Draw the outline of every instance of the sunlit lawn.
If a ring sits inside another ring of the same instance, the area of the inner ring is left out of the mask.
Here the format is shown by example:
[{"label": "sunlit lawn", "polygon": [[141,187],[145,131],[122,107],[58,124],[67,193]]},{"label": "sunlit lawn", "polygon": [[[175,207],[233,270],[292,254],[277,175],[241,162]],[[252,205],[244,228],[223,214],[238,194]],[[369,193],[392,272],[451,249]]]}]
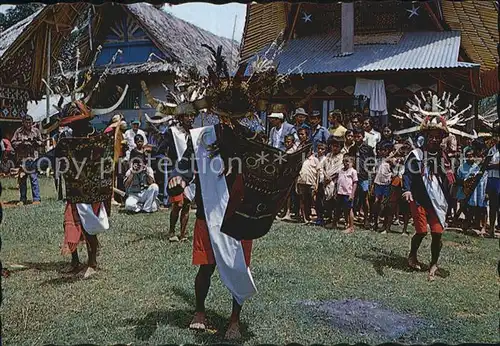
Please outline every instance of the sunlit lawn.
[{"label": "sunlit lawn", "polygon": [[[243,308],[244,336],[242,342],[246,344],[283,344],[292,342],[329,344],[363,342],[373,344],[385,342],[424,343],[498,342],[498,286],[496,274],[496,263],[498,259],[498,240],[475,238],[451,232],[446,233],[440,262],[445,276],[429,284],[425,272],[411,272],[404,266],[410,239],[397,233],[382,235],[360,230],[349,236],[334,230],[276,222],[269,234],[254,243],[252,270],[259,292]],[[98,261],[102,271],[91,280],[67,279],[57,272],[70,260],[60,255],[64,204],[55,200],[52,180],[42,179],[42,205],[7,208],[1,230],[3,245],[0,255],[4,266],[23,264],[27,269],[12,269],[10,277],[3,279],[4,301],[1,307],[3,338],[6,345],[72,344],[84,343],[107,344],[122,343],[126,344],[211,343],[222,341],[231,305],[230,294],[215,275],[207,302],[209,320],[219,332],[213,334],[194,332],[187,328],[194,310],[194,278],[197,268],[191,265],[191,243],[170,244],[161,237],[168,227],[168,214],[165,210],[152,215],[127,215],[112,211],[110,232],[99,237],[102,247]],[[302,301],[344,300],[350,298],[382,303],[385,308],[419,317],[428,322],[424,326],[393,341],[375,332],[362,333],[331,327],[327,321],[303,308]],[[4,201],[19,199],[13,179],[3,179]],[[420,259],[426,263],[430,258],[429,236],[422,245]],[[80,256],[86,260],[86,250],[82,248]],[[193,213],[190,220],[191,230],[194,220]]]}]

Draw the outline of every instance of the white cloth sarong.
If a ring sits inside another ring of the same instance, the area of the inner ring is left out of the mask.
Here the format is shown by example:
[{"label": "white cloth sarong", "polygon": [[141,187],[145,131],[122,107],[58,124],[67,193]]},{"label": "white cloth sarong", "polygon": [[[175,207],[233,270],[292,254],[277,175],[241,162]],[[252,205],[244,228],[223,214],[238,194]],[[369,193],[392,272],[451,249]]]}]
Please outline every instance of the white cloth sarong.
[{"label": "white cloth sarong", "polygon": [[220,231],[229,199],[229,193],[224,175],[218,174],[224,165],[222,159],[219,155],[210,159],[205,145],[213,143],[216,139],[216,134],[213,126],[208,126],[191,130],[192,139],[199,172],[199,178],[206,221],[210,239],[218,271],[222,281],[240,305],[257,291],[249,268],[247,267],[241,242],[225,234]]},{"label": "white cloth sarong", "polygon": [[[438,174],[429,174],[429,168],[425,167],[424,175],[422,177],[423,182],[432,205],[435,212],[439,220],[442,227],[445,228],[447,227],[446,222],[446,216],[448,209],[448,203],[440,184]],[[422,149],[414,149],[413,152],[415,156],[419,161],[420,167],[423,163],[424,155]]]},{"label": "white cloth sarong", "polygon": [[83,228],[88,234],[93,235],[109,230],[109,222],[107,212],[105,208],[104,203],[101,203],[97,217],[94,212],[91,204],[77,203],[76,206],[78,213],[80,217]]}]

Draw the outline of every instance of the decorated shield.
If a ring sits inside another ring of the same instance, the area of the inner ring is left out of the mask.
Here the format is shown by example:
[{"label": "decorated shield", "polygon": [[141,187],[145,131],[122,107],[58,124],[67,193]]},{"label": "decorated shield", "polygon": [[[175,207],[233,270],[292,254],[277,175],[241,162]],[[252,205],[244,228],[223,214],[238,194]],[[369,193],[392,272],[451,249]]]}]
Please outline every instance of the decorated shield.
[{"label": "decorated shield", "polygon": [[[237,131],[228,130],[223,136],[220,153],[226,163],[232,155],[238,157],[241,164],[243,187],[242,199],[236,202],[234,210],[226,211],[226,216],[222,225],[221,231],[238,240],[246,239],[247,240],[260,238],[268,233],[277,214],[285,203],[290,192],[293,187],[301,169],[303,163],[311,149],[311,143],[294,153],[289,154],[258,141],[239,135]],[[230,192],[232,187],[228,186]]]},{"label": "decorated shield", "polygon": [[81,138],[77,137],[61,139],[56,148],[56,157],[60,160],[66,162],[66,169],[63,173],[66,184],[66,196],[68,201],[72,203],[84,203],[88,204],[107,201],[111,199],[112,194],[114,165],[113,161],[114,151],[114,138],[106,135],[101,135],[97,136]]}]

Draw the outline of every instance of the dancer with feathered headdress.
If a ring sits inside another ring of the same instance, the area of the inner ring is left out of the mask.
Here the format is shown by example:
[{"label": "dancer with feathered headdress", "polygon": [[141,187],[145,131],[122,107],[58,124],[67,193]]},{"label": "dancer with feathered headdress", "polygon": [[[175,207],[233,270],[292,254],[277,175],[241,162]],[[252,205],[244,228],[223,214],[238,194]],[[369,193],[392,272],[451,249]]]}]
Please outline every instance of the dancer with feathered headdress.
[{"label": "dancer with feathered headdress", "polygon": [[418,95],[414,95],[414,100],[406,102],[407,110],[396,110],[417,125],[416,126],[393,132],[397,135],[406,133],[419,132],[424,141],[422,146],[414,149],[406,159],[403,180],[403,197],[409,202],[416,232],[411,241],[411,248],[408,260],[409,267],[416,269],[421,269],[421,265],[417,259],[417,253],[423,239],[427,234],[427,223],[430,227],[432,239],[431,244],[431,260],[429,272],[429,280],[433,281],[438,269],[437,265],[442,245],[441,238],[445,228],[450,186],[454,183],[454,176],[450,170],[448,159],[443,153],[440,145],[444,137],[449,133],[475,138],[474,136],[454,128],[454,126],[462,126],[474,116],[467,117],[463,115],[471,109],[470,105],[459,112],[456,106],[459,96],[450,101],[451,94],[444,93],[441,98],[430,92],[427,97],[421,92],[421,99]]},{"label": "dancer with feathered headdress", "polygon": [[[88,278],[96,273],[98,245],[97,234],[109,229],[108,216],[110,212],[110,202],[113,190],[114,161],[114,137],[106,134],[96,135],[95,130],[89,123],[96,116],[111,113],[121,104],[128,90],[128,85],[123,88],[117,88],[121,95],[114,105],[106,109],[91,108],[92,98],[96,94],[100,86],[104,84],[110,63],[94,85],[91,85],[93,64],[85,76],[82,85],[78,86],[78,70],[73,76],[66,76],[63,72],[59,85],[53,88],[62,93],[57,108],[59,112],[53,116],[44,127],[43,131],[48,132],[60,126],[68,126],[71,130],[71,136],[60,139],[55,148],[33,163],[28,169],[38,169],[45,170],[44,164],[50,163],[56,173],[61,170],[61,162],[65,163],[64,171],[60,172],[64,177],[66,184],[66,205],[64,215],[64,238],[62,250],[62,254],[71,254],[72,258],[70,265],[62,271],[69,274],[79,274],[84,268],[80,262],[78,254],[78,247],[81,242],[85,242],[87,246],[88,260],[83,278]],[[113,61],[120,52],[119,50],[112,60]],[[69,87],[74,80],[74,88]]]},{"label": "dancer with feathered headdress", "polygon": [[[188,97],[193,106],[179,107],[198,110],[205,108],[220,119],[218,124],[189,130],[184,151],[177,155],[177,162],[169,172],[168,193],[172,199],[183,199],[189,186],[195,185],[196,219],[193,237],[193,264],[199,266],[195,281],[196,311],[189,328],[196,329],[206,329],[208,325],[205,313],[205,301],[209,290],[212,275],[217,267],[222,281],[233,295],[233,307],[226,338],[235,340],[241,336],[239,319],[243,302],[257,292],[249,267],[251,258],[252,240],[267,234],[301,168],[303,154],[310,149],[310,145],[292,154],[288,154],[265,144],[259,134],[246,127],[244,119],[254,117],[254,112],[260,110],[280,88],[287,76],[278,73],[273,58],[261,57],[251,64],[250,77],[232,76],[229,72],[220,46],[216,49],[206,46],[212,53],[214,63],[208,67],[208,76],[192,83],[186,82],[184,90],[196,90],[197,97]],[[178,116],[190,113],[186,110],[178,111],[178,102],[161,102],[152,100],[165,119],[167,114],[177,114],[177,121],[186,124]]]}]

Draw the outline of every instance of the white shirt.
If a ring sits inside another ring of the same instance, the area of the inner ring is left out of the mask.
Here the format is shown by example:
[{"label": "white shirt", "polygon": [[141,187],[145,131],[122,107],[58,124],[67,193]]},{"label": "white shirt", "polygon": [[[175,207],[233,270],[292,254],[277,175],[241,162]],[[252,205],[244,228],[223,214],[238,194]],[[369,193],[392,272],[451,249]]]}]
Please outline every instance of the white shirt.
[{"label": "white shirt", "polygon": [[373,129],[369,132],[365,132],[364,142],[368,145],[373,148],[376,148],[378,142],[379,143],[381,139],[381,134],[377,131]]},{"label": "white shirt", "polygon": [[[492,155],[492,160],[491,158],[490,164],[498,164],[500,160],[500,153],[497,147],[497,145],[496,145],[490,149],[487,156]],[[486,172],[488,172],[488,177],[499,178],[500,178],[500,173],[498,169],[490,169]]]},{"label": "white shirt", "polygon": [[148,144],[147,143],[147,138],[146,134],[143,130],[139,129],[138,128],[137,133],[132,129],[130,129],[125,132],[124,136],[127,142],[129,150],[131,150],[135,148],[136,147],[135,143],[134,138],[137,134],[141,135],[144,139],[144,145]]},{"label": "white shirt", "polygon": [[279,129],[275,128],[275,129],[272,140],[272,146],[275,148],[280,148],[280,143],[281,135],[283,128],[282,124]]},{"label": "white shirt", "polygon": [[316,188],[319,176],[319,162],[318,158],[313,155],[311,155],[303,162],[301,170],[297,179],[297,184],[304,184],[313,186]]}]

